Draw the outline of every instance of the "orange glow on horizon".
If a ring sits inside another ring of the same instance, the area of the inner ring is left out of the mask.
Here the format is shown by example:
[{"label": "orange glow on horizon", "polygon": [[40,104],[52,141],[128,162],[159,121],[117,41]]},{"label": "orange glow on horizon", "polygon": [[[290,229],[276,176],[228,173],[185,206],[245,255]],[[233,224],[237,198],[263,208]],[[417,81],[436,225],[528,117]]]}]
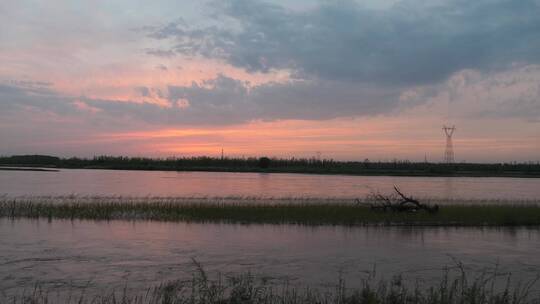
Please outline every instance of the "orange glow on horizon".
[{"label": "orange glow on horizon", "polygon": [[382,159],[386,158],[390,159],[393,155],[407,153],[415,153],[419,150],[424,151],[431,151],[438,150],[442,139],[435,140],[430,138],[397,140],[392,131],[399,125],[407,122],[398,120],[391,122],[387,120],[370,118],[371,119],[337,119],[325,121],[312,121],[290,120],[271,122],[258,121],[240,125],[221,127],[191,128],[175,129],[171,128],[149,131],[113,133],[96,136],[94,140],[106,142],[136,142],[140,148],[138,154],[164,156],[181,156],[218,155],[223,147],[227,156],[233,157],[265,155],[283,157],[313,157],[317,152],[321,152],[323,157],[341,159],[363,159],[369,156],[378,155]]}]

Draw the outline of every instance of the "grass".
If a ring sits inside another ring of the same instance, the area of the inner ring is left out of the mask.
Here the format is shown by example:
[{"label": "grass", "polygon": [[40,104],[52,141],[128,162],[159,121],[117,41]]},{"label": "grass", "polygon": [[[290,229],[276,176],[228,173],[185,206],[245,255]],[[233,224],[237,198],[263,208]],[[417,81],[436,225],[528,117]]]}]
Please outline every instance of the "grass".
[{"label": "grass", "polygon": [[490,202],[483,202],[474,203],[470,201],[459,204],[455,201],[448,205],[442,205],[439,213],[431,214],[425,212],[407,213],[399,213],[374,211],[367,207],[355,204],[352,200],[336,199],[312,199],[308,198],[288,199],[232,198],[155,198],[85,197],[67,196],[69,197],[15,198],[0,197],[0,217],[9,218],[87,219],[92,220],[141,220],[262,224],[336,225],[372,225],[445,226],[540,226],[540,205],[536,202],[508,204]]},{"label": "grass", "polygon": [[333,304],[475,304],[517,304],[540,303],[538,292],[538,277],[527,282],[513,282],[510,274],[499,273],[496,268],[471,276],[459,262],[455,267],[444,268],[442,278],[425,286],[418,280],[409,281],[398,275],[389,280],[377,280],[370,273],[356,286],[350,287],[340,278],[335,285],[324,289],[298,285],[291,285],[287,282],[276,283],[264,278],[259,278],[249,273],[230,276],[215,275],[211,277],[196,261],[197,269],[191,281],[175,281],[164,283],[155,287],[150,287],[136,295],[126,289],[121,291],[101,292],[95,296],[85,295],[85,289],[65,294],[59,294],[36,286],[32,291],[13,296],[3,296],[0,292],[0,302],[18,304],[75,303],[82,304],[89,303],[102,304],[123,303],[144,304],[171,303],[210,304],[224,303],[265,304],[305,304],[310,303]]}]

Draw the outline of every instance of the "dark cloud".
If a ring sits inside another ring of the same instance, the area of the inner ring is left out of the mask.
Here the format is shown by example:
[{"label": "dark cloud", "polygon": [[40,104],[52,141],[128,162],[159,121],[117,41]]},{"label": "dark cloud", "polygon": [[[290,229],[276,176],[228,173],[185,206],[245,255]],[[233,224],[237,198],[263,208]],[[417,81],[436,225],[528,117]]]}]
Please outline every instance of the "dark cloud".
[{"label": "dark cloud", "polygon": [[137,92],[143,97],[149,97],[150,95],[150,89],[147,87],[142,86],[140,87],[136,87],[135,90]]},{"label": "dark cloud", "polygon": [[[321,119],[328,119],[346,116],[375,114],[388,112],[390,108],[394,107],[399,95],[399,91],[385,90],[363,87],[349,83],[327,82],[318,82],[272,83],[251,87],[247,83],[221,75],[214,79],[206,81],[201,84],[194,83],[189,86],[169,86],[167,98],[171,101],[171,107],[165,107],[147,103],[137,103],[117,102],[108,100],[82,99],[89,106],[102,110],[104,114],[114,117],[128,116],[145,122],[167,125],[219,125],[240,123],[255,120],[304,119],[308,120]],[[142,95],[151,93],[149,88],[139,88]],[[187,100],[188,104],[183,104]]]},{"label": "dark cloud", "polygon": [[177,53],[223,59],[234,65],[248,70],[265,72],[271,69],[291,69],[307,78],[318,78],[332,80],[349,80],[385,84],[423,84],[441,81],[453,73],[465,68],[488,70],[506,67],[514,62],[537,63],[540,59],[540,3],[534,0],[493,0],[403,1],[386,10],[370,10],[353,1],[328,1],[308,11],[291,11],[277,5],[251,0],[229,0],[214,3],[215,14],[235,23],[239,27],[214,26],[203,28],[191,28],[182,21],[173,22],[151,31],[150,36],[157,39],[171,39],[175,42],[172,51]]},{"label": "dark cloud", "polygon": [[[188,86],[169,86],[166,93],[156,88],[140,87],[134,89],[143,97],[156,97],[169,99],[171,105],[167,107],[151,103],[132,102],[65,96],[47,88],[29,88],[6,85],[0,85],[0,108],[5,114],[7,109],[24,111],[25,107],[31,107],[37,110],[82,117],[86,120],[93,120],[105,124],[120,120],[138,122],[157,125],[220,125],[240,123],[255,120],[304,119],[330,119],[336,117],[384,113],[394,108],[399,96],[399,90],[378,89],[372,86],[360,86],[356,84],[337,82],[304,81],[281,83],[269,83],[256,86],[220,74],[217,78],[206,81],[200,84],[194,83]],[[93,115],[86,115],[89,110]]]},{"label": "dark cloud", "polygon": [[16,87],[31,88],[37,89],[42,88],[47,88],[52,86],[51,82],[38,81],[20,80],[10,80],[6,82],[8,84]]},{"label": "dark cloud", "polygon": [[152,49],[147,49],[146,52],[146,54],[156,56],[156,57],[169,58],[176,56],[176,54],[174,51],[170,50]]},{"label": "dark cloud", "polygon": [[278,83],[269,83],[253,86],[246,82],[221,75],[214,79],[185,86],[170,86],[164,91],[150,87],[137,87],[136,91],[144,98],[169,99],[169,107],[135,100],[131,102],[66,96],[54,91],[50,87],[31,84],[17,85],[0,83],[0,119],[23,116],[27,112],[38,113],[45,112],[63,115],[67,118],[75,118],[93,128],[117,129],[129,129],[143,126],[222,125],[243,123],[255,120],[279,120],[286,119],[323,120],[341,117],[364,116],[393,113],[404,106],[410,107],[419,105],[431,99],[442,101],[449,96],[455,115],[469,119],[486,118],[518,118],[530,121],[539,121],[540,67],[531,66],[490,76],[475,72],[460,72],[442,84],[408,91],[400,88],[379,87],[371,84],[361,84],[344,81],[315,80]]},{"label": "dark cloud", "polygon": [[35,108],[44,111],[50,111],[59,114],[69,114],[75,112],[75,109],[72,103],[73,99],[59,95],[49,88],[50,83],[31,82],[10,81],[6,84],[0,83],[0,108],[4,112],[15,111],[26,107]]},{"label": "dark cloud", "polygon": [[167,66],[163,65],[164,64],[160,64],[156,66],[156,69],[163,71],[168,71],[168,70]]},{"label": "dark cloud", "polygon": [[140,87],[135,87],[135,90],[140,96],[145,97],[153,97],[162,99],[166,98],[166,94],[165,94],[158,88],[147,87],[143,86],[138,86]]}]

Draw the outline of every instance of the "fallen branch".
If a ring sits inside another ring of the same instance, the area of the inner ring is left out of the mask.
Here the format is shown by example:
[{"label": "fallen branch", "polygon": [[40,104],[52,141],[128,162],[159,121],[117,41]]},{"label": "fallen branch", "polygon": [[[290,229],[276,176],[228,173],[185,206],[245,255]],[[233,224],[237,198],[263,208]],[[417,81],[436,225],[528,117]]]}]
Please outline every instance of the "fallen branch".
[{"label": "fallen branch", "polygon": [[[379,193],[373,193],[370,197],[375,203],[368,203],[368,206],[373,210],[387,212],[387,211],[396,212],[417,212],[422,210],[426,211],[430,213],[436,213],[439,209],[439,205],[433,205],[433,206],[421,203],[417,200],[402,193],[397,186],[394,186],[394,189],[397,195],[383,195]],[[356,203],[360,205],[360,201],[357,198]]]}]

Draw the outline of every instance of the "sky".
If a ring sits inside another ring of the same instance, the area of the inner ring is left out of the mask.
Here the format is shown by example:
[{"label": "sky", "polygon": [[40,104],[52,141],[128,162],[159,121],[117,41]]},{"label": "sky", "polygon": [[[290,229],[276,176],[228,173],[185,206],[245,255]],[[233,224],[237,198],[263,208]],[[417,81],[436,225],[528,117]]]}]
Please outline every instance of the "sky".
[{"label": "sky", "polygon": [[118,0],[75,1],[71,0],[2,0],[0,4],[0,155],[27,154],[91,157],[95,155],[118,155],[159,157],[204,155],[219,156],[223,147],[226,156],[319,157],[341,160],[381,160],[442,161],[446,142],[442,125],[456,125],[453,141],[456,161],[481,162],[540,161],[540,0],[334,0],[273,0],[172,1]]}]

